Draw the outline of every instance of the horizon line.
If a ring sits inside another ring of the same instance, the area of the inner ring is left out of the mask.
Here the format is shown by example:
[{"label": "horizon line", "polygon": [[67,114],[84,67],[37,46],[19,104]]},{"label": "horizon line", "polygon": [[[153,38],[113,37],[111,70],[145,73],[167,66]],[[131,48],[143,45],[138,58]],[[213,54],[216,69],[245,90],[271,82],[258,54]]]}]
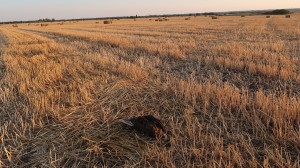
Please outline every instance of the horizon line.
[{"label": "horizon line", "polygon": [[[174,16],[178,15],[182,15],[199,14],[211,13],[222,14],[234,12],[237,13],[249,12],[260,11],[268,11],[280,9],[293,10],[297,10],[293,12],[295,12],[300,11],[300,7],[298,8],[286,8],[268,9],[258,9],[244,10],[238,11],[240,10],[228,11],[215,12],[211,11],[207,12],[202,12],[182,13],[164,14],[153,14],[137,16],[140,17],[146,17],[157,16],[161,16],[165,15],[170,16],[174,15]],[[136,17],[133,15],[129,16],[115,16],[101,17],[97,17],[79,18],[62,19],[48,18],[40,18],[43,19],[55,19],[55,21],[59,21],[78,20],[87,20],[100,19],[117,18],[125,18]],[[19,20],[0,22],[0,24],[10,23],[15,22],[35,22],[41,20],[39,19],[37,20]]]}]

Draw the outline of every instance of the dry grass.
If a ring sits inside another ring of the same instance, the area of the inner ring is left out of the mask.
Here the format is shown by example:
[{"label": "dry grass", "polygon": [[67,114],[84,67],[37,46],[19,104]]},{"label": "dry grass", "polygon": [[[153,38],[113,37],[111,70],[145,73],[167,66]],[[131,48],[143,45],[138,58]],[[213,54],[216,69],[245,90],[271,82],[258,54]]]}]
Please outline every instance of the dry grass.
[{"label": "dry grass", "polygon": [[[108,25],[94,23],[97,21],[65,22],[62,26],[55,23],[49,25],[46,29],[35,25],[19,25],[19,29],[12,29],[11,25],[0,26],[0,167],[170,167],[300,167],[300,161],[300,60],[300,45],[299,14],[295,14],[290,20],[280,16],[272,16],[271,20],[262,16],[250,16],[246,19],[235,16],[227,16],[213,22],[210,17],[196,17],[187,22],[181,17],[171,19],[167,22],[159,23],[140,18],[137,23],[128,18]],[[145,114],[152,114],[167,123],[167,127],[171,135],[169,142],[158,141],[151,139],[120,124],[117,120]]]}]

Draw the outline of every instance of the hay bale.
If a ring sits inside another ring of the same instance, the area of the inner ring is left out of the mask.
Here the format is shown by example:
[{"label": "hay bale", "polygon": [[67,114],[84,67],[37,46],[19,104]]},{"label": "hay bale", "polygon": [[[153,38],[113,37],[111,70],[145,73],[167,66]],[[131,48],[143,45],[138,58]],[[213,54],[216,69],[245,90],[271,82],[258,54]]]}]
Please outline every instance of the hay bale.
[{"label": "hay bale", "polygon": [[111,20],[107,20],[102,23],[106,24],[112,24],[112,21]]},{"label": "hay bale", "polygon": [[41,27],[45,27],[49,25],[48,24],[41,24]]},{"label": "hay bale", "polygon": [[218,17],[217,16],[213,16],[210,18],[214,19],[218,19]]},{"label": "hay bale", "polygon": [[150,22],[152,19],[149,19]]},{"label": "hay bale", "polygon": [[[167,21],[170,19],[162,18],[157,18],[159,19],[155,19],[155,21],[160,21],[158,22]],[[150,20],[150,19],[149,18],[149,20]],[[151,20],[152,20],[152,19],[151,18]]]},{"label": "hay bale", "polygon": [[16,24],[12,25],[12,27],[17,28],[18,26],[19,25]]},{"label": "hay bale", "polygon": [[286,15],[285,18],[290,18],[291,16],[290,15]]},{"label": "hay bale", "polygon": [[245,17],[245,15],[241,15],[241,17]]},{"label": "hay bale", "polygon": [[185,18],[185,20],[190,20],[190,18]]},{"label": "hay bale", "polygon": [[266,18],[270,18],[270,16],[266,16]]},{"label": "hay bale", "polygon": [[99,24],[99,22],[94,22],[97,24]]}]

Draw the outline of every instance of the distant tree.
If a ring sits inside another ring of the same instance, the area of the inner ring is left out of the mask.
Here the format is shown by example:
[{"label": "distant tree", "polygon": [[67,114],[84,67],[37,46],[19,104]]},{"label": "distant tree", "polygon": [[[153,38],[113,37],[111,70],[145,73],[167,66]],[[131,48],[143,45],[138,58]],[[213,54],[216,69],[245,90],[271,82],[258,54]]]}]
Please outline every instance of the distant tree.
[{"label": "distant tree", "polygon": [[50,22],[52,20],[48,18],[44,18],[46,19],[40,19],[37,21],[44,22]]},{"label": "distant tree", "polygon": [[56,20],[54,18],[50,19],[48,18],[44,18],[46,19],[40,19],[36,21],[41,22],[54,22]]},{"label": "distant tree", "polygon": [[263,13],[266,14],[270,14],[277,15],[281,15],[290,14],[290,11],[289,11],[285,9],[278,9],[268,12]]},{"label": "distant tree", "polygon": [[206,13],[208,12],[204,13],[204,15],[215,15],[215,13],[211,12]]}]

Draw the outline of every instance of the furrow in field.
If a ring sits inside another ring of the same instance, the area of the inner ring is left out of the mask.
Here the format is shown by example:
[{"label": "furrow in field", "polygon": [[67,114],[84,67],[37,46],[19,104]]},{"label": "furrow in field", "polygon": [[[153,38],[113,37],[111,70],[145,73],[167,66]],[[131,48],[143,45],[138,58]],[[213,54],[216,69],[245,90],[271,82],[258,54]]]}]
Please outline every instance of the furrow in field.
[{"label": "furrow in field", "polygon": [[[120,28],[100,27],[92,27],[80,26],[76,26],[75,28],[83,30],[97,30],[102,32],[111,33],[115,32],[116,33],[126,33],[130,34],[130,33],[138,35],[143,35],[147,36],[151,35],[156,36],[166,36],[171,38],[182,37],[196,37],[200,35],[207,34],[215,34],[224,32],[224,30],[222,30],[212,27],[213,28],[202,27],[200,26],[193,31],[187,31],[188,27],[182,30],[174,29],[171,28],[173,27],[162,27],[159,29],[145,29],[139,28],[135,29],[125,28]],[[73,28],[75,27],[71,26],[67,28]]]},{"label": "furrow in field", "polygon": [[4,69],[6,69],[5,64],[3,60],[3,58],[4,46],[6,45],[6,41],[5,38],[2,33],[0,29],[0,82],[3,77],[6,70]]},{"label": "furrow in field", "polygon": [[[0,99],[0,122],[1,122],[0,126],[4,123],[6,116],[6,115],[4,111],[4,101],[5,101],[3,96],[4,94],[4,90],[5,84],[3,80],[4,77],[6,72],[6,67],[5,63],[3,59],[4,48],[6,44],[6,41],[4,36],[1,30],[0,31],[0,96],[1,94]],[[1,167],[1,163],[0,165]]]},{"label": "furrow in field", "polygon": [[[82,39],[89,41],[99,42],[111,45],[111,47],[117,47],[128,48],[132,50],[138,50],[147,52],[152,55],[157,55],[165,57],[172,57],[182,59],[186,56],[186,53],[189,53],[195,45],[191,45],[195,41],[192,39],[182,39],[179,41],[175,41],[171,39],[160,39],[145,37],[135,37],[123,35],[108,35],[104,34],[87,32],[80,34],[81,31],[73,31],[69,30],[64,32],[63,30],[59,31],[48,30],[47,33],[51,33],[59,36],[63,36],[71,38]],[[36,31],[42,31],[40,30],[33,30]]]},{"label": "furrow in field", "polygon": [[[157,33],[142,32],[122,31],[113,31],[100,29],[94,28],[64,28],[62,29],[71,30],[87,32],[93,32],[109,34],[123,35],[134,36],[144,37],[165,38],[169,38],[173,39],[180,38],[186,38],[191,36],[189,35],[181,35],[178,33],[171,34],[169,31],[169,34],[165,33],[161,33],[157,32]],[[201,33],[190,33],[194,35]]]},{"label": "furrow in field", "polygon": [[[217,61],[220,59],[214,60],[206,60],[202,58],[180,60],[168,58],[153,56],[149,57],[149,53],[144,53],[135,49],[133,50],[125,48],[113,48],[109,45],[101,44],[87,40],[83,42],[76,43],[76,41],[80,41],[80,39],[74,39],[69,36],[62,36],[64,37],[61,42],[71,42],[69,45],[77,46],[78,50],[84,53],[92,52],[96,53],[102,50],[107,52],[111,52],[111,55],[119,56],[119,59],[124,60],[139,66],[143,66],[143,68],[147,70],[149,74],[165,73],[171,75],[180,79],[185,80],[189,78],[191,74],[194,75],[195,79],[204,83],[208,81],[218,83],[227,82],[231,84],[240,89],[249,89],[250,92],[254,92],[258,91],[262,89],[264,93],[273,94],[278,92],[274,90],[284,90],[291,87],[289,94],[296,95],[300,94],[300,89],[296,83],[292,81],[278,80],[274,80],[271,78],[264,76],[259,76],[255,74],[250,73],[246,75],[243,70],[245,69],[222,67],[224,66]],[[39,34],[53,39],[58,39],[57,33],[52,35],[38,31]],[[249,86],[249,88],[243,88],[243,86]],[[211,80],[212,76],[216,79]],[[153,66],[146,66],[148,65],[155,65]],[[144,63],[141,65],[141,61]]]}]

